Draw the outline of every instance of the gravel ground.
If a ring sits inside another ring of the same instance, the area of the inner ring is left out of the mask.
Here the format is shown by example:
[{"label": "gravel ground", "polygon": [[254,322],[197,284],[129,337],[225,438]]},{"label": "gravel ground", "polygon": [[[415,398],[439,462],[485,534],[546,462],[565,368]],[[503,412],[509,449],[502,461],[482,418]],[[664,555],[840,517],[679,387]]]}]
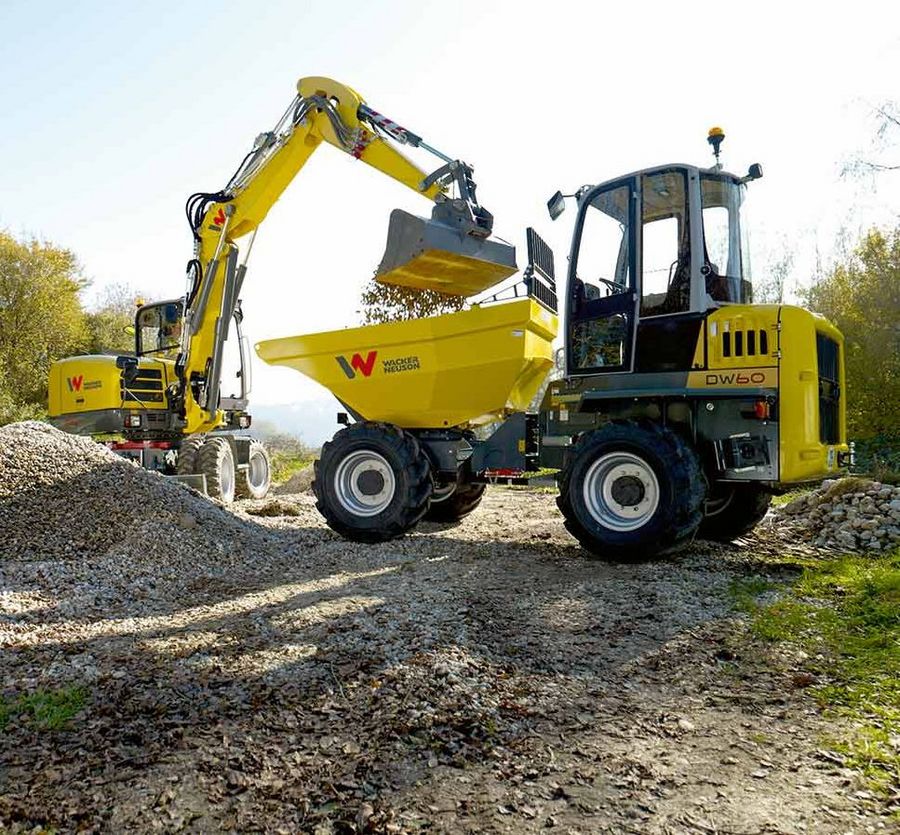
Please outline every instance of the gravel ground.
[{"label": "gravel ground", "polygon": [[[484,832],[832,833],[888,831],[893,824],[851,771],[844,770],[824,742],[835,729],[819,714],[798,673],[803,659],[751,643],[727,596],[734,577],[773,573],[751,544],[727,549],[699,543],[676,561],[615,567],[588,560],[564,530],[550,492],[492,489],[479,510],[457,527],[424,524],[405,540],[376,546],[345,543],[324,526],[309,495],[279,496],[279,516],[265,516],[268,501],[239,503],[232,512],[60,433],[27,427],[0,439],[18,441],[18,455],[0,459],[0,687],[6,697],[75,685],[84,689],[87,705],[62,731],[42,731],[14,716],[0,736],[0,824],[12,833],[50,826],[60,831]],[[25,494],[9,487],[39,464],[49,474]],[[88,460],[80,471],[58,463],[68,457]]]}]

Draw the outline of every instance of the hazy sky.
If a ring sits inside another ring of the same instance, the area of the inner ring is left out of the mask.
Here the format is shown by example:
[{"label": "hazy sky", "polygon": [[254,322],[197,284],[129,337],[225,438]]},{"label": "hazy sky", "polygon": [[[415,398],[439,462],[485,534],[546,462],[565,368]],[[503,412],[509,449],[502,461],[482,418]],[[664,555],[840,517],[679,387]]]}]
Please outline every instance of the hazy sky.
[{"label": "hazy sky", "polygon": [[[544,206],[549,195],[655,164],[674,162],[710,163],[705,131],[716,123],[728,132],[723,155],[727,168],[740,172],[759,160],[766,177],[750,187],[756,278],[783,240],[796,249],[796,279],[808,277],[816,245],[827,255],[838,229],[894,220],[900,207],[900,174],[883,176],[877,183],[840,178],[841,166],[856,151],[867,151],[874,128],[868,105],[900,97],[900,3],[781,3],[424,2],[163,2],[141,3],[0,2],[0,160],[0,226],[16,234],[34,234],[74,249],[95,286],[126,281],[151,299],[181,295],[192,242],[182,207],[190,192],[222,188],[258,133],[273,127],[304,75],[329,75],[357,89],[368,102],[449,154],[475,164],[480,200],[495,214],[497,233],[520,245],[520,265],[524,258],[524,227],[533,224],[554,248],[562,272],[574,212],[551,225]],[[246,329],[253,340],[356,324],[359,292],[381,258],[389,210],[397,206],[428,216],[428,202],[329,146],[322,146],[260,228],[243,294]],[[293,371],[255,362],[255,401],[281,404],[324,397],[322,390]]]}]

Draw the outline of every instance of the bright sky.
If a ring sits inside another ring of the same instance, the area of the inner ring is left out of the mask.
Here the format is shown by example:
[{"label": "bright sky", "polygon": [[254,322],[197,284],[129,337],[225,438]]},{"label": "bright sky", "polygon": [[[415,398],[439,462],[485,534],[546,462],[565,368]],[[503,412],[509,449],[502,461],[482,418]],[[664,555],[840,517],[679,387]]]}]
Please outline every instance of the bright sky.
[{"label": "bright sky", "polygon": [[[520,246],[520,266],[524,260],[524,228],[533,224],[553,247],[562,273],[574,211],[550,225],[544,202],[558,187],[566,191],[647,166],[676,161],[709,164],[706,130],[715,123],[725,128],[724,165],[737,173],[759,160],[766,178],[750,187],[756,278],[783,240],[797,250],[795,280],[809,277],[816,247],[828,255],[838,230],[895,220],[900,209],[900,175],[883,175],[877,182],[841,179],[841,167],[854,152],[867,151],[874,129],[870,105],[900,97],[900,3],[839,4],[762,3],[440,2],[195,2],[120,3],[4,0],[0,7],[0,75],[4,80],[0,137],[0,229],[46,238],[75,250],[95,287],[126,281],[151,299],[181,295],[192,242],[182,207],[190,192],[222,188],[258,133],[271,128],[290,100],[299,76],[329,75],[357,89],[369,104],[423,136],[431,145],[475,165],[480,201],[494,213],[496,232]],[[359,293],[381,258],[390,208],[397,206],[428,216],[428,202],[324,144],[261,226],[243,293],[246,329],[252,341],[356,324]],[[295,372],[254,363],[255,402],[286,403],[324,399],[325,391]]]}]

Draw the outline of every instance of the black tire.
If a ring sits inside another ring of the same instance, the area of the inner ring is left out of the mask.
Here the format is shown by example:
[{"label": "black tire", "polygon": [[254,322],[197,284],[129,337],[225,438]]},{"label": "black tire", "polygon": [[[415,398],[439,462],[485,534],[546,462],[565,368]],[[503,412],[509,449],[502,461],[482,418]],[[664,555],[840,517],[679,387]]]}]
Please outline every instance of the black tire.
[{"label": "black tire", "polygon": [[448,523],[459,521],[474,511],[480,505],[487,486],[483,484],[462,483],[458,485],[454,492],[446,498],[439,501],[432,501],[424,517],[428,521]]},{"label": "black tire", "polygon": [[197,472],[206,476],[207,494],[211,497],[218,499],[227,504],[233,502],[235,494],[235,464],[230,444],[225,438],[220,437],[207,439],[200,449],[197,458]]},{"label": "black tire", "polygon": [[[560,494],[556,502],[565,519],[565,526],[587,551],[599,558],[612,561],[632,562],[674,553],[690,544],[701,521],[706,488],[697,454],[680,436],[649,421],[616,421],[581,436],[573,449],[569,462],[559,476]],[[607,488],[614,507],[608,503],[603,488]],[[585,489],[586,484],[596,483],[597,490]]]},{"label": "black tire", "polygon": [[705,504],[705,514],[698,531],[698,538],[720,542],[730,542],[751,531],[765,516],[771,503],[772,495],[757,484],[742,483],[744,484],[719,484],[714,487],[709,498]]},{"label": "black tire", "polygon": [[414,527],[427,511],[432,491],[430,464],[414,436],[391,424],[371,422],[354,423],[337,433],[332,440],[323,445],[320,457],[315,463],[313,487],[317,508],[331,528],[345,538],[359,542],[376,543],[398,538]]},{"label": "black tire", "polygon": [[180,445],[178,451],[178,455],[176,463],[176,475],[189,475],[197,473],[197,461],[199,452],[206,439],[204,435],[193,435],[184,439]]},{"label": "black tire", "polygon": [[236,476],[236,482],[235,493],[238,498],[264,499],[271,488],[271,462],[267,450],[261,442],[254,440],[249,443],[249,465],[247,469],[237,471]]}]

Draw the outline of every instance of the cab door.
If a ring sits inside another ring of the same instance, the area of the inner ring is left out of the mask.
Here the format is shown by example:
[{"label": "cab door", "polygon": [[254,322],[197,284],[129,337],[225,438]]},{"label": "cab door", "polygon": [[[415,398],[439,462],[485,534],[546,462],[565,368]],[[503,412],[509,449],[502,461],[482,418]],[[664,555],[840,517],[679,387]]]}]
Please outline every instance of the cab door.
[{"label": "cab door", "polygon": [[580,203],[569,267],[567,310],[567,374],[571,376],[632,371],[633,364],[635,321],[637,311],[636,268],[637,184],[634,177],[598,187],[587,193]]}]

